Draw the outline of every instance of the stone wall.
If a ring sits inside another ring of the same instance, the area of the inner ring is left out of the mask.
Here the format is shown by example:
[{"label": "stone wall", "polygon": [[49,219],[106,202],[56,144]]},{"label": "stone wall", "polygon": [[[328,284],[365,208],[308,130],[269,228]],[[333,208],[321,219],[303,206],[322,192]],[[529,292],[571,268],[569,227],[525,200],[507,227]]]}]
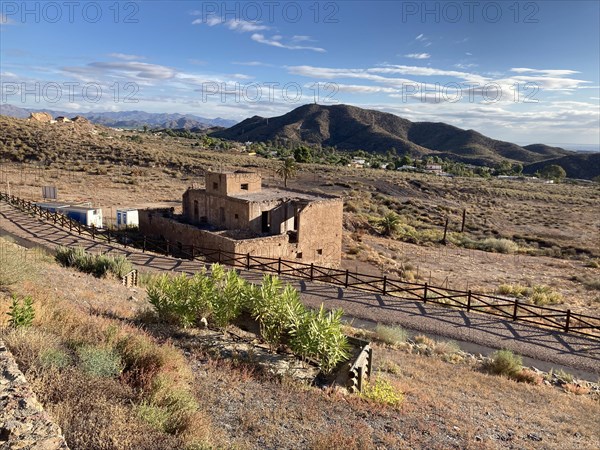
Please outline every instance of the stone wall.
[{"label": "stone wall", "polygon": [[14,359],[0,339],[0,449],[36,449],[49,450],[68,449],[60,429],[50,418],[36,399],[35,395],[28,385],[24,376],[19,369]]},{"label": "stone wall", "polygon": [[203,230],[194,225],[182,223],[170,217],[166,217],[158,211],[139,210],[139,222],[140,232],[145,235],[168,240],[174,244],[193,245],[199,248],[218,249],[228,252],[273,258],[280,258],[299,263],[313,263],[325,266],[335,267],[339,266],[341,258],[342,209],[343,205],[342,201],[329,201],[307,204],[299,215],[299,228],[297,241],[290,242],[290,236],[286,233],[271,236],[247,238],[241,234],[232,231],[214,232]]}]

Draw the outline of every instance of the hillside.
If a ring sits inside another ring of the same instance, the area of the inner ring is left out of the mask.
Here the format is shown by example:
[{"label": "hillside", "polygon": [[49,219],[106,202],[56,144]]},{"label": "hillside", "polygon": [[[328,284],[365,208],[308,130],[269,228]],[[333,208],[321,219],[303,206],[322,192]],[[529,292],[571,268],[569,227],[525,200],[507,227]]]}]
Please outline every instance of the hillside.
[{"label": "hillside", "polygon": [[591,179],[600,176],[600,153],[577,153],[531,164],[524,167],[524,172],[532,174],[542,169],[546,166],[554,164],[559,165],[564,168],[569,178],[584,179]]},{"label": "hillside", "polygon": [[[190,130],[195,129],[206,129],[214,126],[227,127],[234,125],[236,122],[228,119],[216,118],[212,119],[188,114],[149,113],[142,111],[121,111],[117,112],[98,112],[76,113],[86,118],[95,124],[116,128],[130,128],[134,129],[146,126],[150,128],[157,128],[180,129]],[[47,112],[54,117],[61,116],[71,117],[75,113],[61,111],[57,111],[46,109],[30,109],[17,107],[9,104],[2,104],[0,107],[0,114],[11,117],[20,118],[27,118],[31,112]]]},{"label": "hillside", "polygon": [[282,116],[270,118],[254,116],[224,131],[215,133],[213,136],[240,141],[256,141],[279,140],[310,143],[350,150],[362,149],[371,152],[384,152],[394,147],[399,153],[408,153],[415,156],[438,155],[469,163],[482,164],[493,164],[505,159],[523,163],[531,163],[554,157],[564,156],[573,153],[563,149],[545,146],[541,144],[524,147],[511,143],[492,139],[472,130],[465,130],[443,123],[421,122],[412,122],[392,114],[373,110],[369,110],[347,105],[337,105],[329,106],[310,104],[299,107]]}]

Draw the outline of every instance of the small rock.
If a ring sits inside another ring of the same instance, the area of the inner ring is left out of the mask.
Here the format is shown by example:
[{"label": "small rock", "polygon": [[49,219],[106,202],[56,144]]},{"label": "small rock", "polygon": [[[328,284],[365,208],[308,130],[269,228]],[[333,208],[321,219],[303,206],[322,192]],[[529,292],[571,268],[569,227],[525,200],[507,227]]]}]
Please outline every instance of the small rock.
[{"label": "small rock", "polygon": [[531,440],[539,442],[540,441],[542,441],[542,437],[536,433],[529,433],[528,435],[527,433],[527,438]]},{"label": "small rock", "polygon": [[477,435],[475,437],[475,441],[480,442],[483,440],[481,436]]}]

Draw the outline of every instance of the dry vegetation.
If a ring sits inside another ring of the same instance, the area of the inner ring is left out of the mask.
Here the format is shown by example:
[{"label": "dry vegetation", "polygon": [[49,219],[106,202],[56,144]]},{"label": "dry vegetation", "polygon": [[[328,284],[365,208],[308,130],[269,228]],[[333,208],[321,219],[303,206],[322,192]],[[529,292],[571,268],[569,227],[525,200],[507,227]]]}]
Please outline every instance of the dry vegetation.
[{"label": "dry vegetation", "polygon": [[[254,364],[216,357],[177,328],[151,327],[136,320],[137,313],[148,306],[142,289],[128,289],[109,279],[101,279],[59,266],[43,254],[2,242],[8,256],[29,262],[26,280],[4,287],[0,294],[0,315],[2,335],[44,405],[60,424],[72,449],[261,448],[367,449],[372,448],[533,448],[599,448],[600,404],[574,384],[563,389],[516,382],[504,377],[488,375],[467,364],[453,364],[435,356],[451,354],[457,350],[450,344],[434,343],[424,337],[418,337],[419,345],[434,345],[433,357],[401,350],[403,335],[396,330],[380,330],[392,344],[375,343],[375,377],[363,398],[333,389],[311,387],[286,376],[275,377]],[[11,295],[33,297],[36,315],[32,327],[17,330],[6,328]]]},{"label": "dry vegetation", "polygon": [[[494,179],[450,178],[376,170],[301,164],[299,176],[291,181],[289,186],[341,195],[345,198],[344,268],[375,274],[385,273],[411,281],[424,281],[456,289],[470,289],[492,293],[502,284],[518,284],[531,288],[544,285],[558,293],[564,306],[595,315],[600,308],[599,229],[600,190],[597,185],[560,184],[556,185],[536,184]],[[245,167],[260,171],[266,185],[283,184],[276,174],[277,160],[253,157],[234,151],[212,151],[199,146],[200,140],[124,131],[86,125],[34,123],[0,116],[0,154],[4,160],[0,168],[0,184],[4,190],[9,180],[12,193],[30,199],[40,200],[41,186],[57,185],[61,200],[88,200],[103,208],[105,217],[113,220],[117,207],[179,206],[182,192],[192,184],[202,186],[204,170]],[[398,229],[390,236],[382,236],[378,225],[382,217],[391,212],[399,217]],[[440,246],[446,216],[449,220],[448,245]],[[466,212],[465,233],[459,233],[463,208]],[[10,163],[6,160],[19,160],[23,163]]]}]

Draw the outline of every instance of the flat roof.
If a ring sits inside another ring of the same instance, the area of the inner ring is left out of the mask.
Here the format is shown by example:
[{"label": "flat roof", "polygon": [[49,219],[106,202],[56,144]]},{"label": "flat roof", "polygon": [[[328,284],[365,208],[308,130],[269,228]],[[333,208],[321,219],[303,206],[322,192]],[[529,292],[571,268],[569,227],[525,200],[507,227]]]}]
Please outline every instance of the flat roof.
[{"label": "flat roof", "polygon": [[229,197],[252,202],[260,202],[278,200],[299,200],[314,201],[335,199],[339,198],[337,197],[325,194],[313,193],[287,189],[279,188],[263,188],[261,191],[249,193],[239,193],[227,195]]}]

